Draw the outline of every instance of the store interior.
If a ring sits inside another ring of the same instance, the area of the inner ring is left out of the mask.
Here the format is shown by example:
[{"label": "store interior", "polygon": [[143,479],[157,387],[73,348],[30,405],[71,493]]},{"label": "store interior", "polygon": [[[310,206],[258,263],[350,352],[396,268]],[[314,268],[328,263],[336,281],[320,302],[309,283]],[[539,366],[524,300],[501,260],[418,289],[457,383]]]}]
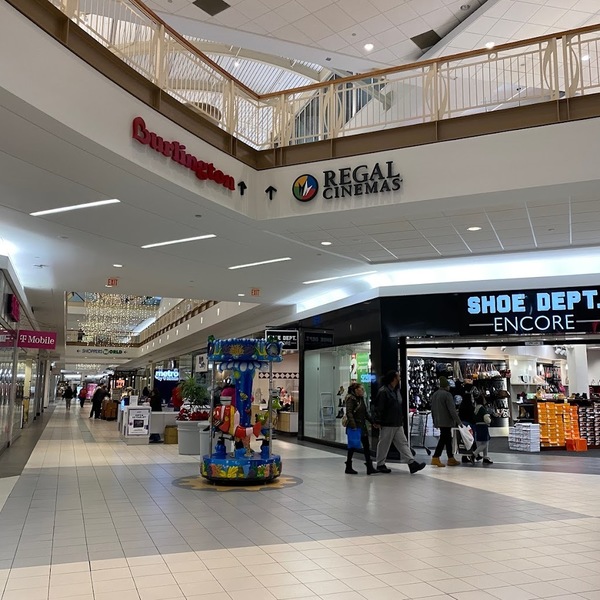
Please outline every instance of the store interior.
[{"label": "store interior", "polygon": [[[409,431],[413,447],[434,448],[437,441],[430,414],[429,397],[437,387],[440,374],[448,378],[453,392],[459,397],[465,386],[479,403],[484,402],[492,418],[490,432],[492,437],[507,438],[510,449],[531,451],[572,449],[576,446],[591,449],[600,447],[600,345],[564,341],[528,341],[526,345],[476,345],[468,346],[469,341],[429,340],[409,340],[407,353],[406,386],[409,414]],[[361,343],[305,352],[306,373],[312,373],[305,378],[304,436],[329,443],[346,444],[346,435],[342,423],[344,412],[343,400],[349,383],[356,381],[367,384],[374,378],[370,371],[370,343]],[[366,385],[367,395],[371,386]]]}]

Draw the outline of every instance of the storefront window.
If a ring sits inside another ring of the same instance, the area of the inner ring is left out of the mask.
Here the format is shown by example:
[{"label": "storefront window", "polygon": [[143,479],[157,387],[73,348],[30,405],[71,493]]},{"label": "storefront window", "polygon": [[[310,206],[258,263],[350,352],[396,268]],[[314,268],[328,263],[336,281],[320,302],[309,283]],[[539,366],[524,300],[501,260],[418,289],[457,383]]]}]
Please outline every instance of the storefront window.
[{"label": "storefront window", "polygon": [[304,436],[329,442],[346,443],[346,434],[341,422],[345,412],[344,401],[349,383],[358,382],[366,384],[371,382],[371,365],[370,356],[371,350],[369,341],[354,344],[310,351],[305,351],[304,400]]}]

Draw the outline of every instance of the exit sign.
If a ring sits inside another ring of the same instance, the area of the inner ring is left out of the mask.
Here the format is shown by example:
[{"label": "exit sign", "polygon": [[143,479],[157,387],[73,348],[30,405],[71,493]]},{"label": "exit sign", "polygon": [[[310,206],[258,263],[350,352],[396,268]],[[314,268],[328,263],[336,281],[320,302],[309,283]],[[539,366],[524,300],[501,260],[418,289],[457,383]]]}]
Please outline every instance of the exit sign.
[{"label": "exit sign", "polygon": [[253,297],[259,297],[260,295],[260,289],[258,288],[252,288],[250,294]]},{"label": "exit sign", "polygon": [[118,278],[108,278],[107,281],[107,287],[117,287],[118,283]]}]

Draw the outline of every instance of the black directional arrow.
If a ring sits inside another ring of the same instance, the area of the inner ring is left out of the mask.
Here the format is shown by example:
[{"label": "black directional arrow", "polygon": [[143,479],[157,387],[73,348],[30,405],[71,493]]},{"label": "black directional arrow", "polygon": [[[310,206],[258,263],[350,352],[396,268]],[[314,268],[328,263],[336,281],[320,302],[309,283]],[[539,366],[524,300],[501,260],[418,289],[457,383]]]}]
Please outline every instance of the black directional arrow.
[{"label": "black directional arrow", "polygon": [[247,188],[247,186],[244,181],[241,181],[238,185],[240,191],[240,195],[243,196],[244,196],[245,191]]},{"label": "black directional arrow", "polygon": [[269,196],[269,200],[272,200],[273,198],[274,193],[278,192],[277,191],[277,189],[272,186],[269,186],[265,191],[268,195]]}]

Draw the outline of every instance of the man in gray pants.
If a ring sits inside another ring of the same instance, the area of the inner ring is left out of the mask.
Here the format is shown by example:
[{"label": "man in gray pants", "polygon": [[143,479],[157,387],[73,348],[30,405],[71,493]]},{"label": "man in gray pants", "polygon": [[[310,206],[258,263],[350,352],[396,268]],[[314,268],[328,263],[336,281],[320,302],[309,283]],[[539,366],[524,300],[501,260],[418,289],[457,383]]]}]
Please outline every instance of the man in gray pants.
[{"label": "man in gray pants", "polygon": [[392,472],[384,463],[393,441],[400,454],[402,462],[407,463],[411,474],[416,473],[425,467],[425,463],[415,461],[410,450],[403,427],[402,404],[398,388],[399,384],[399,376],[397,371],[389,371],[383,378],[382,385],[377,394],[374,404],[374,424],[380,427],[379,440],[376,453],[376,470],[381,473],[388,473]]}]

